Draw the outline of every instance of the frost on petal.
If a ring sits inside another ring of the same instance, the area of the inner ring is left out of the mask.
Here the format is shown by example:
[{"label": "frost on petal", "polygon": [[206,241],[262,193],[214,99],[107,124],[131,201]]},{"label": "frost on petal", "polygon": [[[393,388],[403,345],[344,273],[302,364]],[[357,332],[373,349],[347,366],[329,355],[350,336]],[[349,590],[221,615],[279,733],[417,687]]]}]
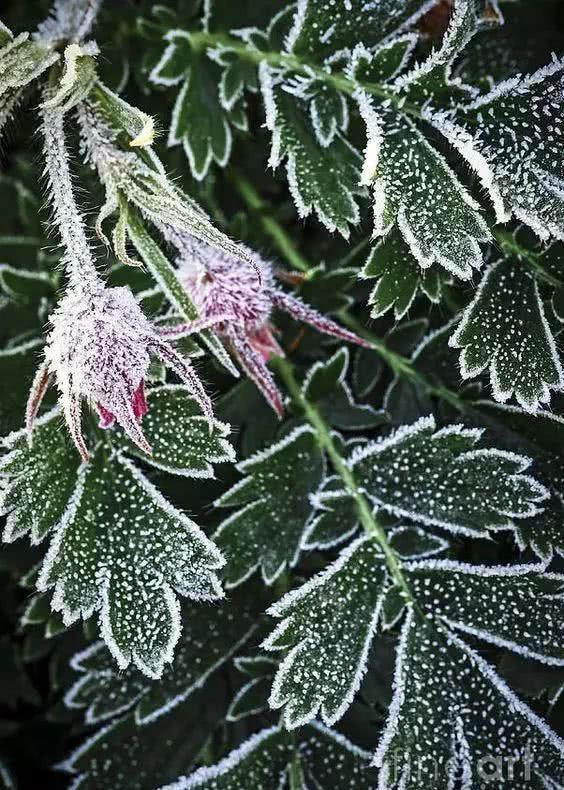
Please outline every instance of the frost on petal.
[{"label": "frost on petal", "polygon": [[374,204],[374,236],[384,236],[396,226],[420,266],[425,269],[436,263],[462,279],[470,279],[474,269],[479,269],[483,261],[479,244],[491,239],[487,225],[479,213],[479,207],[451,170],[444,159],[427,141],[415,125],[406,117],[387,110],[379,113],[382,136],[377,165],[374,172],[373,190]]},{"label": "frost on petal", "polygon": [[362,536],[347,548],[333,565],[298,589],[290,592],[270,608],[269,613],[283,620],[263,645],[269,650],[290,649],[276,673],[269,704],[274,708],[284,707],[284,721],[288,728],[298,727],[313,719],[319,712],[328,725],[335,723],[349,707],[366,671],[368,654],[376,629],[384,595],[385,565],[379,549],[369,537]]},{"label": "frost on petal", "polygon": [[504,402],[514,395],[523,408],[532,411],[550,400],[550,389],[561,389],[564,383],[564,374],[555,341],[546,318],[535,276],[529,272],[525,262],[514,259],[502,259],[493,264],[486,272],[473,300],[463,314],[462,319],[450,341],[451,346],[462,349],[460,363],[463,379],[471,378],[488,369],[495,399]]},{"label": "frost on petal", "polygon": [[430,114],[429,119],[462,155],[474,169],[492,201],[498,222],[507,222],[513,215],[529,226],[542,239],[554,238],[564,240],[564,160],[561,154],[564,135],[562,116],[563,77],[564,61],[559,60],[527,77],[517,76],[494,87],[491,92],[469,104],[447,113]]},{"label": "frost on petal", "polygon": [[549,777],[560,787],[564,779],[564,744],[536,714],[520,701],[482,657],[449,631],[435,630],[431,624],[410,613],[404,623],[398,649],[394,682],[394,694],[385,728],[373,761],[380,770],[378,787],[382,790],[418,790],[422,787],[435,787],[437,775],[445,777],[449,786],[458,786],[467,790],[478,786],[493,758],[499,760],[495,765],[512,766],[511,788],[549,787]]},{"label": "frost on petal", "polygon": [[122,670],[116,668],[113,658],[102,642],[97,642],[75,655],[71,661],[72,668],[80,674],[63,699],[67,707],[85,709],[85,721],[89,724],[98,723],[135,707],[135,720],[140,725],[145,725],[167,714],[205,684],[213,673],[231,659],[233,655],[249,638],[256,628],[261,600],[260,595],[251,597],[245,588],[244,594],[234,594],[226,601],[211,607],[184,601],[181,608],[182,632],[176,648],[174,661],[165,668],[158,682],[153,681],[132,667]]},{"label": "frost on petal", "polygon": [[170,505],[134,466],[102,444],[98,448],[90,464],[82,466],[77,488],[52,540],[39,577],[38,586],[42,591],[54,587],[53,608],[62,612],[65,625],[99,610],[102,635],[121,669],[133,663],[151,677],[160,677],[165,664],[172,660],[174,648],[180,635],[181,625],[177,592],[195,600],[211,600],[222,596],[216,572],[223,564],[221,554],[192,521]]},{"label": "frost on petal", "polygon": [[476,449],[475,445],[481,435],[481,430],[471,430],[455,425],[435,431],[434,418],[423,418],[410,426],[404,426],[387,438],[359,448],[349,462],[357,480],[374,503],[395,515],[407,517],[419,523],[440,526],[452,531],[479,537],[487,535],[488,529],[512,529],[515,519],[525,518],[538,513],[538,503],[547,498],[547,490],[530,476],[523,474],[530,464],[530,459],[506,451],[491,449]]},{"label": "frost on petal", "polygon": [[274,74],[265,62],[260,66],[261,86],[266,112],[267,127],[272,133],[272,143],[269,165],[276,168],[285,158],[289,188],[300,218],[308,217],[314,208],[322,223],[332,232],[338,230],[343,236],[348,237],[350,224],[356,225],[360,219],[359,210],[354,195],[360,192],[359,181],[361,162],[358,152],[337,132],[331,144],[325,147],[320,146],[305,108],[300,101],[283,90],[276,82]]},{"label": "frost on petal", "polygon": [[238,465],[238,469],[247,475],[217,500],[216,505],[223,507],[239,507],[237,511],[222,522],[215,536],[216,541],[226,556],[228,562],[225,574],[227,587],[234,586],[242,582],[260,566],[265,583],[272,584],[287,565],[293,566],[297,561],[304,533],[312,513],[310,495],[316,491],[324,476],[325,468],[324,459],[311,428],[304,426],[296,429],[279,442]]}]

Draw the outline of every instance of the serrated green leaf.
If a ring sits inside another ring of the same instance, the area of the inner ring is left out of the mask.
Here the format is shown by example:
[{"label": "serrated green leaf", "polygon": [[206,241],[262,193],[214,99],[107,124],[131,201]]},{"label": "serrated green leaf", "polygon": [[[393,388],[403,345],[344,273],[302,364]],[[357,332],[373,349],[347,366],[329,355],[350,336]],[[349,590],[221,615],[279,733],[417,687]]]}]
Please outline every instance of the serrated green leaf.
[{"label": "serrated green leaf", "polygon": [[132,662],[150,677],[160,677],[166,662],[170,661],[181,630],[178,602],[175,591],[196,600],[210,600],[221,597],[221,588],[215,572],[224,563],[221,554],[192,521],[172,507],[132,463],[101,443],[90,463],[81,467],[77,488],[57,529],[44,562],[38,582],[38,589],[45,590],[55,587],[52,607],[61,612],[67,625],[82,617],[86,619],[96,610],[100,610],[101,633],[122,670]]},{"label": "serrated green leaf", "polygon": [[376,411],[371,405],[355,403],[351,392],[346,381],[349,364],[349,350],[344,347],[337,351],[328,361],[315,363],[309,371],[303,385],[303,394],[309,402],[314,403],[319,411],[331,426],[345,430],[356,430],[373,428],[386,422],[387,418],[383,411]]},{"label": "serrated green leaf", "polygon": [[214,476],[213,464],[236,461],[234,451],[226,439],[230,432],[230,426],[215,420],[211,429],[208,420],[202,415],[201,410],[185,388],[179,385],[168,385],[149,390],[147,397],[149,410],[143,421],[143,431],[150,445],[154,448],[151,456],[147,456],[133,444],[129,443],[128,452],[141,458],[148,463],[167,472],[188,477],[206,478]]},{"label": "serrated green leaf", "polygon": [[376,629],[384,596],[385,565],[383,556],[370,537],[363,536],[351,544],[329,568],[296,590],[290,592],[268,610],[270,614],[283,619],[263,645],[268,650],[290,649],[275,677],[269,702],[272,708],[284,708],[284,723],[291,730],[310,721],[319,713],[327,725],[335,723],[350,705],[366,670],[368,652]]},{"label": "serrated green leaf", "polygon": [[425,11],[425,4],[418,0],[384,0],[376,4],[367,3],[363,0],[351,0],[345,4],[336,4],[328,0],[303,0],[298,5],[295,15],[293,26],[288,36],[287,43],[288,50],[299,56],[311,57],[317,60],[330,60],[338,53],[349,50],[360,41],[369,48],[378,44],[393,31],[415,21]]},{"label": "serrated green leaf", "polygon": [[[337,476],[330,476],[323,481],[317,493],[312,498],[316,511],[308,527],[303,543],[304,549],[327,549],[339,544],[352,536],[359,527],[359,522],[357,508],[353,498],[346,491],[342,491],[342,481]],[[322,502],[318,501],[322,496]]]},{"label": "serrated green leaf", "polygon": [[549,402],[551,389],[560,389],[564,381],[564,373],[554,339],[547,321],[536,281],[523,262],[513,259],[502,259],[493,264],[486,272],[473,300],[463,314],[461,321],[450,341],[451,346],[462,349],[460,357],[460,368],[463,379],[473,378],[488,368],[493,394],[496,400],[503,402],[514,396],[525,410],[535,411],[541,402]]},{"label": "serrated green leaf", "polygon": [[403,70],[407,64],[419,37],[413,33],[406,33],[391,38],[373,48],[368,48],[361,44],[357,44],[353,50],[348,72],[351,78],[360,83],[383,83],[390,80]]},{"label": "serrated green leaf", "polygon": [[508,760],[511,767],[510,783],[513,788],[551,787],[550,778],[560,785],[563,781],[564,745],[542,720],[516,697],[483,658],[451,632],[437,632],[430,623],[420,620],[410,613],[403,626],[398,651],[394,684],[394,695],[387,724],[375,755],[375,763],[380,769],[380,781],[391,790],[416,790],[434,785],[436,775],[444,777],[445,786],[459,778],[463,787],[472,788],[485,779],[505,783]]},{"label": "serrated green leaf", "polygon": [[182,777],[162,790],[190,790],[194,788],[207,788],[211,790],[270,790],[297,790],[296,774],[300,775],[301,787],[330,788],[334,790],[374,790],[376,786],[375,772],[369,768],[369,755],[340,734],[316,723],[304,728],[296,739],[279,727],[275,726],[256,733],[216,765],[203,767],[190,776]]},{"label": "serrated green leaf", "polygon": [[[371,308],[371,317],[376,318],[382,316],[393,307],[395,320],[400,320],[407,312],[413,303],[419,287],[432,301],[438,302],[440,298],[441,282],[437,265],[423,271],[396,226],[377,246],[373,247],[359,276],[363,279],[377,279],[378,281],[369,297],[368,303]],[[431,275],[437,283],[435,287],[427,281]]]},{"label": "serrated green leaf", "polygon": [[533,229],[540,238],[564,238],[564,202],[560,185],[564,176],[564,161],[561,155],[564,128],[561,122],[561,106],[562,76],[564,61],[557,60],[529,76],[519,75],[497,85],[487,94],[451,112],[429,114],[429,119],[471,165],[492,200],[498,222],[507,222],[513,215]]},{"label": "serrated green leaf", "polygon": [[137,726],[133,714],[120,718],[100,729],[84,742],[63,762],[57,767],[74,775],[73,788],[84,790],[151,790],[173,780],[182,768],[189,770],[197,763],[198,756],[224,715],[224,696],[227,690],[220,683],[213,688],[195,692],[185,704],[179,706],[158,721],[143,727]]},{"label": "serrated green leaf", "polygon": [[435,431],[435,419],[428,417],[400,429],[388,438],[362,447],[353,455],[350,464],[356,478],[374,504],[395,515],[407,517],[419,523],[443,527],[451,531],[479,537],[486,535],[489,529],[512,529],[514,520],[531,516],[538,512],[537,504],[547,497],[547,490],[535,480],[523,473],[531,462],[522,456],[495,449],[474,449],[482,431],[464,429],[460,426],[452,426]]},{"label": "serrated green leaf", "polygon": [[202,180],[208,172],[212,159],[222,167],[226,165],[231,152],[232,135],[225,111],[221,104],[218,91],[219,68],[192,44],[190,33],[180,30],[170,30],[165,37],[168,44],[161,59],[151,72],[150,79],[154,84],[171,86],[185,80],[174,105],[168,141],[169,146],[182,144],[189,161],[192,174],[197,180]]},{"label": "serrated green leaf", "polygon": [[379,110],[377,117],[369,104],[368,96],[363,97],[360,107],[368,127],[369,134],[380,140],[378,155],[374,162],[367,156],[364,169],[364,183],[373,182],[374,200],[374,236],[384,236],[396,226],[420,266],[425,270],[435,263],[461,279],[468,280],[482,263],[482,255],[479,244],[490,240],[491,236],[486,223],[479,213],[479,206],[459,181],[444,159],[427,141],[413,121],[392,110]]},{"label": "serrated green leaf", "polygon": [[325,472],[325,461],[312,429],[307,426],[301,426],[267,449],[238,464],[238,470],[248,475],[217,500],[216,505],[222,507],[241,507],[222,523],[213,537],[228,559],[225,575],[227,587],[237,586],[260,566],[264,582],[270,586],[288,565],[293,566],[297,561],[308,522],[313,511],[309,496],[318,489]]},{"label": "serrated green leaf", "polygon": [[38,544],[52,528],[61,520],[76,486],[79,458],[73,450],[67,431],[62,428],[60,410],[56,408],[37,420],[30,445],[25,430],[9,435],[2,440],[2,446],[11,451],[0,459],[0,476],[6,479],[0,495],[0,511],[7,516],[3,537],[4,541],[11,542],[29,532],[32,544]]},{"label": "serrated green leaf", "polygon": [[144,726],[167,714],[205,684],[213,673],[228,661],[249,638],[257,626],[260,596],[252,600],[246,590],[213,607],[183,602],[181,615],[183,628],[176,650],[174,662],[165,669],[159,681],[152,681],[133,668],[117,671],[112,657],[101,641],[74,655],[70,665],[81,675],[65,695],[65,704],[71,708],[85,708],[85,722],[95,724],[135,707],[135,721],[140,726]]},{"label": "serrated green leaf", "polygon": [[269,165],[275,168],[285,159],[289,187],[299,216],[304,219],[315,209],[320,221],[332,232],[338,230],[346,239],[349,234],[349,224],[356,225],[360,218],[358,206],[353,196],[363,190],[359,185],[361,161],[359,153],[338,133],[331,144],[324,148],[319,145],[307,113],[299,100],[282,90],[269,66],[264,62],[260,68],[261,87],[265,106],[267,127],[272,133],[272,143]]},{"label": "serrated green leaf", "polygon": [[125,132],[128,138],[127,142],[130,147],[145,147],[151,145],[154,139],[154,123],[151,117],[137,108],[129,104],[100,81],[95,86],[93,99],[99,112],[104,119],[116,133]]}]

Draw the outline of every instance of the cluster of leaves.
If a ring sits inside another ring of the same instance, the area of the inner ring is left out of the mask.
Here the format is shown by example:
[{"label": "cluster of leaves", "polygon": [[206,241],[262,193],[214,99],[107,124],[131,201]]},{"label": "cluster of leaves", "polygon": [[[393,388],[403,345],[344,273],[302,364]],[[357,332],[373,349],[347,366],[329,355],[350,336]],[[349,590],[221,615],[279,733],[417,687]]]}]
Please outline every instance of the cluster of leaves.
[{"label": "cluster of leaves", "polygon": [[[284,0],[109,4],[89,0],[38,2],[33,21],[10,1],[0,24],[0,132],[5,133],[0,196],[0,502],[5,546],[0,556],[6,680],[0,689],[0,785],[87,788],[380,788],[469,788],[492,782],[518,788],[564,787],[564,743],[561,736],[563,672],[564,432],[561,332],[564,315],[563,51],[556,0],[542,0],[532,20],[523,4],[481,0]],[[217,393],[211,418],[196,391],[151,359],[142,444],[128,424],[102,431],[88,415],[83,428],[91,458],[83,463],[63,425],[69,408],[48,393],[30,439],[24,425],[26,397],[61,290],[76,288],[82,277],[130,292],[155,331],[187,322],[202,330],[175,342],[172,353],[196,360],[208,390]],[[328,340],[274,313],[281,356],[269,360],[286,399],[284,419],[278,420],[247,377],[238,382],[228,343],[200,318],[170,251],[177,235],[254,269],[253,248],[276,259],[282,278],[300,299],[369,340],[369,348]],[[63,255],[46,233],[49,218],[40,189],[33,131],[42,127],[52,210]],[[103,253],[90,241],[95,232],[107,245]],[[33,764],[38,739],[45,757]]]}]

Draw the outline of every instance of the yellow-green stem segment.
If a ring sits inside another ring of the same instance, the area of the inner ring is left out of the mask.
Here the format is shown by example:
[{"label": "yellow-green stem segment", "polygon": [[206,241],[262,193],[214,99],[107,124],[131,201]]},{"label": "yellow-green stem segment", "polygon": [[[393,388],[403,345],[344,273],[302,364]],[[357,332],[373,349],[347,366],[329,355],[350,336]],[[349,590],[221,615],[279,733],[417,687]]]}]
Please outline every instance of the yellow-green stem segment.
[{"label": "yellow-green stem segment", "polygon": [[315,430],[315,435],[321,449],[326,452],[336,472],[342,480],[347,490],[354,500],[360,521],[367,534],[378,544],[384,555],[391,575],[394,581],[402,590],[407,601],[413,602],[411,592],[402,571],[398,556],[389,544],[385,531],[374,516],[370,503],[359,487],[353,473],[339,452],[334,442],[330,428],[326,423],[316,407],[305,398],[294,374],[292,365],[286,358],[276,357],[272,362],[285,384],[293,400],[303,411],[308,421]]}]

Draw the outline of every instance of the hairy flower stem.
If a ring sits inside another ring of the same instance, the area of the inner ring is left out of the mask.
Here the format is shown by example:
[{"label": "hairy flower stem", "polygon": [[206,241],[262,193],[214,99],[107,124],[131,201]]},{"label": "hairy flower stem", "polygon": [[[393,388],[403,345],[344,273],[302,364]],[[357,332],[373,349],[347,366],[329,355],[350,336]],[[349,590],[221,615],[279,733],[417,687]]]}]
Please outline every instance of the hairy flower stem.
[{"label": "hairy flower stem", "polygon": [[292,365],[286,358],[276,357],[271,362],[283,380],[294,403],[302,409],[308,421],[315,430],[316,439],[321,449],[326,452],[336,472],[342,480],[347,490],[354,500],[360,521],[367,534],[378,544],[384,554],[389,571],[395,583],[401,588],[406,600],[413,604],[413,596],[403,573],[399,557],[389,544],[385,531],[373,514],[371,505],[357,483],[353,473],[339,452],[332,437],[331,430],[315,406],[307,400],[303,394],[294,374]]},{"label": "hairy flower stem", "polygon": [[63,259],[71,287],[92,288],[100,285],[101,281],[97,273],[94,260],[86,234],[83,219],[75,200],[64,133],[64,114],[57,109],[42,108],[42,126],[47,174],[54,212],[54,218],[61,237],[64,249]]}]

